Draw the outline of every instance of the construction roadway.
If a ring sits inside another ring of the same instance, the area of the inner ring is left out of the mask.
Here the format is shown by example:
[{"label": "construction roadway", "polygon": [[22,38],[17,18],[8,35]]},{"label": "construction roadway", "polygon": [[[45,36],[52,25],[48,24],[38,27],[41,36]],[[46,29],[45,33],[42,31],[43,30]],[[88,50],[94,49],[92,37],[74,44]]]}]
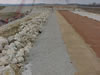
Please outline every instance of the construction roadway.
[{"label": "construction roadway", "polygon": [[[32,75],[100,75],[100,63],[99,59],[100,55],[99,46],[99,38],[100,26],[100,22],[96,21],[93,20],[86,17],[83,17],[72,13],[68,11],[63,11],[61,12],[57,11],[53,11],[50,16],[46,25],[44,25],[43,30],[43,32],[39,37],[34,44],[34,46],[31,51],[30,54],[30,58],[29,60],[32,64]],[[6,9],[5,9],[0,12],[2,12],[6,11]],[[35,13],[39,12],[40,11],[36,11]],[[12,10],[10,7],[8,8]],[[36,10],[35,8],[34,10]],[[26,9],[27,11],[27,8]],[[92,37],[94,38],[91,38]]]}]

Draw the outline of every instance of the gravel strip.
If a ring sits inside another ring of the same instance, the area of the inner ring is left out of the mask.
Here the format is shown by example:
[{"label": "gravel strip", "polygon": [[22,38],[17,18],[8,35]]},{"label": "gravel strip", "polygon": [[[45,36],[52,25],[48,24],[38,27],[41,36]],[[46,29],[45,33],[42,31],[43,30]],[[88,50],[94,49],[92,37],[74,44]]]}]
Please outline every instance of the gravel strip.
[{"label": "gravel strip", "polygon": [[47,26],[44,27],[44,32],[40,36],[36,42],[30,55],[31,55],[30,58],[32,65],[32,72],[33,74],[31,75],[74,75],[75,71],[75,69],[72,64],[68,54],[66,50],[66,48],[64,44],[64,40],[63,42],[59,26],[56,19],[55,13],[54,13],[50,16]]}]

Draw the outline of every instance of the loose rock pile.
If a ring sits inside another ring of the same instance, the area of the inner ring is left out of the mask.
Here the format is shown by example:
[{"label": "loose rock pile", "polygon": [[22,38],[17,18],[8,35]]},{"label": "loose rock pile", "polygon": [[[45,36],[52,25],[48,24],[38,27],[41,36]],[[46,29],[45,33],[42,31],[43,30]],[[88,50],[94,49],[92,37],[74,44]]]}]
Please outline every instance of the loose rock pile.
[{"label": "loose rock pile", "polygon": [[[29,54],[30,50],[33,46],[33,44],[38,35],[42,32],[42,26],[47,20],[49,15],[49,11],[45,11],[43,12],[39,15],[35,17],[28,21],[21,23],[19,28],[18,30],[19,32],[12,36],[10,36],[7,38],[5,38],[1,36],[0,39],[0,66],[6,67],[10,66],[10,68],[12,67],[9,65],[13,64],[18,66],[17,67],[21,68],[23,65],[24,61],[25,61],[28,54]],[[0,75],[7,75],[3,73],[1,74]],[[6,71],[1,71],[4,72]],[[10,75],[9,73],[8,75]]]}]

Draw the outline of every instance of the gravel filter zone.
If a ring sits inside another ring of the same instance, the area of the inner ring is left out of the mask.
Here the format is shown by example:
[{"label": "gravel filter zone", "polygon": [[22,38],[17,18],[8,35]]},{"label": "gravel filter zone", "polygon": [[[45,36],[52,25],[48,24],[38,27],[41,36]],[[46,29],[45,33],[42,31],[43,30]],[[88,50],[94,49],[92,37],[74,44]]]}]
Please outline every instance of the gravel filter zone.
[{"label": "gravel filter zone", "polygon": [[38,39],[34,45],[33,49],[32,49],[30,54],[31,56],[30,55],[30,60],[32,64],[32,72],[33,74],[31,75],[75,75],[76,70],[75,69],[71,62],[71,61],[68,54],[66,50],[66,47],[63,40],[62,39],[61,32],[59,26],[58,22],[57,24],[56,15],[54,11],[49,18],[47,25],[44,28],[44,33],[43,31],[42,35],[40,35]]}]

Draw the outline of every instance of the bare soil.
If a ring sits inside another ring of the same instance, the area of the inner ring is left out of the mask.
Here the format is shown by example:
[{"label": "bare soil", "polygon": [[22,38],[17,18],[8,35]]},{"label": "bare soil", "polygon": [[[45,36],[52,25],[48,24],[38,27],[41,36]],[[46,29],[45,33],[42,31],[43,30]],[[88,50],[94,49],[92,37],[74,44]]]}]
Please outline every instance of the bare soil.
[{"label": "bare soil", "polygon": [[100,58],[100,22],[92,19],[87,18],[89,17],[84,17],[70,12],[68,11],[59,11],[64,17],[73,27],[74,29],[75,27],[75,29],[83,38],[88,45],[95,51],[96,55]]},{"label": "bare soil", "polygon": [[4,6],[0,6],[0,10],[6,7],[4,7]]},{"label": "bare soil", "polygon": [[0,13],[0,18],[4,19],[9,18],[11,18],[15,16],[17,14],[14,12],[10,12],[8,13]]},{"label": "bare soil", "polygon": [[58,22],[59,22],[62,35],[64,42],[67,48],[67,51],[71,59],[73,64],[77,70],[76,71],[75,75],[100,75],[100,64],[96,55],[93,54],[95,54],[92,48],[88,46],[88,45],[84,40],[74,28],[73,26],[72,28],[72,25],[68,23],[68,21],[58,12],[57,11]]},{"label": "bare soil", "polygon": [[84,7],[80,9],[82,9],[89,12],[100,14],[100,7],[96,7],[98,8],[94,7],[93,8],[89,7],[86,7],[84,8]]}]

